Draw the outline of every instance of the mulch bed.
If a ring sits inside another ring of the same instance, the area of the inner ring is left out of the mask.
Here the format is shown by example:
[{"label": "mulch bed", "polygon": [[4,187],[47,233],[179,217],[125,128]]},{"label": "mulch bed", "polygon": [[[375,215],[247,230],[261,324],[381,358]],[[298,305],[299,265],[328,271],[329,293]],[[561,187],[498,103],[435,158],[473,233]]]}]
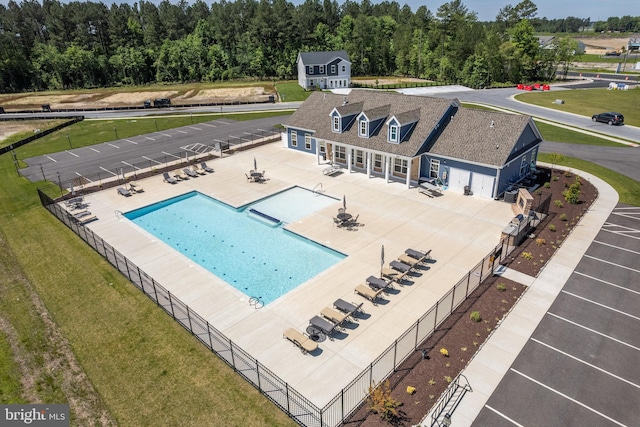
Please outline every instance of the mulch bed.
[{"label": "mulch bed", "polygon": [[[349,426],[378,427],[393,425],[408,427],[419,423],[438,400],[449,384],[462,370],[506,314],[520,298],[526,286],[498,276],[491,276],[483,282],[403,364],[390,376],[388,384],[392,398],[401,403],[397,416],[385,420],[370,410],[370,405],[367,401],[343,424]],[[597,190],[587,181],[581,179],[581,193],[578,204],[572,205],[565,202],[562,194],[576,179],[575,174],[558,171],[543,170],[539,175],[542,182],[539,190],[534,191],[534,206],[540,201],[551,195],[548,215],[531,232],[535,237],[526,239],[507,259],[505,265],[523,273],[533,276],[537,275],[597,197]],[[474,322],[470,316],[473,311],[479,311],[482,321]],[[409,386],[416,388],[414,394],[406,393]],[[448,351],[448,357],[443,356],[439,351],[444,348]],[[531,257],[522,258],[524,252],[530,253]],[[499,290],[497,285],[504,285],[504,290]],[[426,359],[422,354],[422,350],[426,350]],[[562,205],[553,202],[557,200],[562,201]],[[548,186],[544,187],[544,181],[549,182]]]}]

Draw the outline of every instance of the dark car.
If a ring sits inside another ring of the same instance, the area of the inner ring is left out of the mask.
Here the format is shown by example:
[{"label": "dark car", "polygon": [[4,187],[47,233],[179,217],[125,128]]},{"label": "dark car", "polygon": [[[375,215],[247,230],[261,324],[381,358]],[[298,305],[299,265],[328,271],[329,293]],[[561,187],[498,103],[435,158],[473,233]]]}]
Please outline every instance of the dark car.
[{"label": "dark car", "polygon": [[42,106],[41,107],[43,112],[51,112],[51,109],[50,104],[42,104]]},{"label": "dark car", "polygon": [[609,51],[605,53],[605,56],[620,56],[621,54],[620,52],[614,51]]},{"label": "dark car", "polygon": [[159,99],[155,99],[153,102],[154,107],[167,107],[171,105],[171,100],[167,98],[163,98]]},{"label": "dark car", "polygon": [[145,100],[143,103],[144,108],[150,108],[151,106],[151,100]]},{"label": "dark car", "polygon": [[0,107],[0,114],[4,114],[5,112],[4,108],[1,106]]},{"label": "dark car", "polygon": [[609,125],[622,125],[624,122],[624,118],[622,114],[614,112],[606,112],[598,114],[592,116],[592,121],[597,122],[607,123]]}]

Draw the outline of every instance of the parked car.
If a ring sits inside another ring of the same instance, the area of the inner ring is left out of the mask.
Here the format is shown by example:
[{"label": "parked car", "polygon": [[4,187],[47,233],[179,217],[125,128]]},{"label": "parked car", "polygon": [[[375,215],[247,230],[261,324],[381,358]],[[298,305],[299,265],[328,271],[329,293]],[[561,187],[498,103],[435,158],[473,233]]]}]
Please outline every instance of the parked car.
[{"label": "parked car", "polygon": [[167,98],[163,98],[159,99],[155,99],[153,102],[154,107],[167,107],[171,105],[171,100]]},{"label": "parked car", "polygon": [[42,106],[41,107],[43,112],[51,112],[51,109],[50,104],[42,104]]},{"label": "parked car", "polygon": [[624,122],[624,118],[622,114],[614,112],[603,112],[603,113],[592,115],[592,121],[597,122],[607,123],[609,125],[622,125]]},{"label": "parked car", "polygon": [[5,112],[5,111],[3,107],[1,105],[0,108],[0,114],[6,113]]},{"label": "parked car", "polygon": [[150,108],[151,106],[151,100],[145,100],[143,103],[144,108]]},{"label": "parked car", "polygon": [[607,51],[605,54],[605,56],[620,56],[621,54],[620,52],[616,51]]}]

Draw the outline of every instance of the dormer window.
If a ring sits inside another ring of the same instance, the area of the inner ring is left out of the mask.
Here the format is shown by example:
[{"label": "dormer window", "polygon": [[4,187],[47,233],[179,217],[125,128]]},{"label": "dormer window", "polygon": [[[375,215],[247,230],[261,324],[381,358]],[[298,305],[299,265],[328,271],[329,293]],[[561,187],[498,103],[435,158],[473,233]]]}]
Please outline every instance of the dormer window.
[{"label": "dormer window", "polygon": [[325,66],[323,65],[322,64],[319,68],[319,72],[320,74],[324,74],[325,70]]},{"label": "dormer window", "polygon": [[336,116],[334,116],[332,122],[332,131],[338,133],[341,131],[340,128],[340,117]]},{"label": "dormer window", "polygon": [[359,125],[359,136],[364,137],[368,137],[368,121],[364,120],[360,120]]},{"label": "dormer window", "polygon": [[398,126],[396,125],[390,125],[389,128],[389,142],[392,142],[397,143],[398,141]]},{"label": "dormer window", "polygon": [[314,67],[312,66],[309,67],[309,71],[308,73],[309,75],[313,75],[314,73]]}]

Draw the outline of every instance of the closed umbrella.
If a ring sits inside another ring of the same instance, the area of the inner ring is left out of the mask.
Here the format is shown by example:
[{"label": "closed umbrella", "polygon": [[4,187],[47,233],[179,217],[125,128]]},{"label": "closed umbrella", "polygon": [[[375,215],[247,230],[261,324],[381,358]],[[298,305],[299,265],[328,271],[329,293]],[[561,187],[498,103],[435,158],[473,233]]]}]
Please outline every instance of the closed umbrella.
[{"label": "closed umbrella", "polygon": [[381,278],[382,276],[382,269],[384,265],[385,260],[383,259],[385,258],[384,251],[384,245],[382,245],[381,250]]},{"label": "closed umbrella", "polygon": [[346,212],[346,195],[343,195],[343,207]]},{"label": "closed umbrella", "polygon": [[254,158],[254,171],[258,172],[256,171],[258,170],[257,167],[257,162],[255,156]]}]

